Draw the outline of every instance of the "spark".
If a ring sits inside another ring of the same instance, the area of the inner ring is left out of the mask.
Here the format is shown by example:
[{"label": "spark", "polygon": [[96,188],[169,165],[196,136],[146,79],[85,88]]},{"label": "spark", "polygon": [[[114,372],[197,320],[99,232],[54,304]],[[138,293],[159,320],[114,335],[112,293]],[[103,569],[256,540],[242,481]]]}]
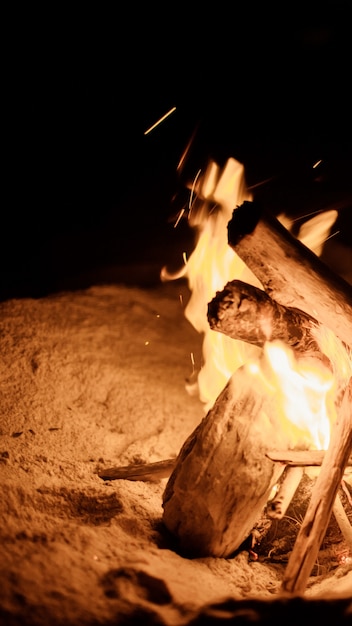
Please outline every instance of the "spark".
[{"label": "spark", "polygon": [[183,295],[181,294],[179,294],[179,298],[181,305],[182,307],[183,305]]},{"label": "spark", "polygon": [[182,207],[181,211],[180,211],[178,216],[174,225],[174,228],[176,228],[180,221],[185,211],[184,207],[183,209]]},{"label": "spark", "polygon": [[182,170],[183,166],[192,146],[195,137],[197,132],[197,127],[196,127],[192,134],[192,135],[183,153],[180,158],[179,162],[176,169],[179,173]]},{"label": "spark", "polygon": [[196,183],[200,175],[201,171],[201,169],[199,169],[193,181],[191,191],[189,202],[189,207],[188,205],[189,212],[188,217],[190,217],[191,212],[192,208],[194,192]]},{"label": "spark", "polygon": [[146,340],[144,344],[146,346],[148,346],[150,342],[147,340]]},{"label": "spark", "polygon": [[313,215],[316,215],[320,213],[322,213],[325,211],[320,209],[321,210],[314,211],[303,215],[296,218],[290,219],[291,223],[305,219]]},{"label": "spark", "polygon": [[192,367],[192,371],[194,374],[195,368],[195,361],[193,352],[191,352],[190,355]]},{"label": "spark", "polygon": [[316,163],[314,163],[312,167],[313,167],[314,170],[316,168],[323,162],[322,159],[319,159]]},{"label": "spark", "polygon": [[153,130],[168,117],[176,110],[176,107],[173,107],[166,113],[150,127],[144,132],[144,135],[146,135],[150,133]]},{"label": "spark", "polygon": [[266,184],[276,179],[276,176],[272,176],[264,180],[252,185],[248,187],[248,190],[251,190]]},{"label": "spark", "polygon": [[325,240],[325,242],[332,238],[333,237],[340,233],[340,230],[338,230],[336,231],[330,235]]},{"label": "spark", "polygon": [[187,253],[185,252],[183,252],[182,256],[184,264],[187,265]]}]

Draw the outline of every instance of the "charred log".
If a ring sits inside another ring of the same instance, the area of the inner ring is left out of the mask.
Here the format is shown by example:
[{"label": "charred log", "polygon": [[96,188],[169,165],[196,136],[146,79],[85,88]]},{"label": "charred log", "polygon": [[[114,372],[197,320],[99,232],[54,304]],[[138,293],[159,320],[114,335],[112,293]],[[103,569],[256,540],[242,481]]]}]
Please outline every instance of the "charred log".
[{"label": "charred log", "polygon": [[320,324],[312,316],[294,307],[288,307],[280,304],[273,299],[264,291],[254,286],[238,280],[234,280],[226,284],[222,292],[218,292],[208,305],[208,321],[211,329],[218,331],[234,339],[239,339],[263,348],[266,341],[281,340],[298,352],[322,356],[321,351],[312,331]]}]

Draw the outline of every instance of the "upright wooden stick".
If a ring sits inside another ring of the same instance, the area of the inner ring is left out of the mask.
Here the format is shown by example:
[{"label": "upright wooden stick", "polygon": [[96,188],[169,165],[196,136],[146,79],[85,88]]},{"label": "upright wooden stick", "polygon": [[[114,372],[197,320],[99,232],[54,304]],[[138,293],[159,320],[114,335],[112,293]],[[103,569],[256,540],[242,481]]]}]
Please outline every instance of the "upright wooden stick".
[{"label": "upright wooden stick", "polygon": [[307,583],[329,523],[335,500],[352,448],[352,377],[343,399],[337,419],[332,430],[331,441],[322,463],[320,472],[312,491],[311,499],[289,560],[281,588],[286,592],[297,594],[304,593]]}]

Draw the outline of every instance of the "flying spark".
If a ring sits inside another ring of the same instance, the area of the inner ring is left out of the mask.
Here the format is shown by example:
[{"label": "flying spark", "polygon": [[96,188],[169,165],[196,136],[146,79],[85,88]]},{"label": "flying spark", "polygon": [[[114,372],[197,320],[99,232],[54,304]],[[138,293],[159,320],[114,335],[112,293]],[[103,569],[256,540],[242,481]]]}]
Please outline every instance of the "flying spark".
[{"label": "flying spark", "polygon": [[181,211],[180,211],[178,216],[174,225],[174,228],[176,228],[180,221],[185,211],[184,207],[183,209],[182,207]]},{"label": "flying spark", "polygon": [[147,135],[168,117],[176,110],[176,107],[173,107],[150,127],[144,132],[144,135]]},{"label": "flying spark", "polygon": [[323,162],[322,159],[319,159],[316,163],[314,163],[312,167],[313,167],[314,170],[316,168]]},{"label": "flying spark", "polygon": [[292,220],[293,221],[298,221],[301,219],[306,219],[312,216],[312,215],[316,215],[324,212],[324,211],[320,209],[309,213],[307,213],[297,218]]},{"label": "flying spark", "polygon": [[325,242],[332,238],[333,237],[340,233],[340,230],[338,230],[336,231],[330,235],[324,240]]},{"label": "flying spark", "polygon": [[201,169],[200,168],[195,177],[192,185],[190,197],[189,202],[189,212],[188,217],[190,217],[191,212],[192,208],[194,192],[195,186],[198,178],[199,178],[201,171]]}]

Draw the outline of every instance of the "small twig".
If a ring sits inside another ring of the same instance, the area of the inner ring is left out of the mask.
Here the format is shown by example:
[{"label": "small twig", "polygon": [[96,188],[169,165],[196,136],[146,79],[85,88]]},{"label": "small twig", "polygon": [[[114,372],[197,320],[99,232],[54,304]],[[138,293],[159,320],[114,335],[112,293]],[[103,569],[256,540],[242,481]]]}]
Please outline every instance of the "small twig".
[{"label": "small twig", "polygon": [[267,505],[267,514],[270,519],[281,519],[283,518],[303,476],[304,468],[302,467],[292,466],[286,468],[282,482],[276,495]]},{"label": "small twig", "polygon": [[349,520],[347,516],[340,498],[340,494],[337,494],[333,507],[333,512],[337,523],[340,529],[349,550],[352,555],[352,528]]},{"label": "small twig", "polygon": [[146,482],[159,480],[170,476],[172,471],[176,464],[176,459],[174,458],[152,463],[135,464],[113,467],[98,472],[99,477],[104,480],[114,480],[121,479],[133,481],[142,481]]},{"label": "small twig", "polygon": [[349,491],[344,480],[342,480],[341,487],[352,509],[352,499]]}]

